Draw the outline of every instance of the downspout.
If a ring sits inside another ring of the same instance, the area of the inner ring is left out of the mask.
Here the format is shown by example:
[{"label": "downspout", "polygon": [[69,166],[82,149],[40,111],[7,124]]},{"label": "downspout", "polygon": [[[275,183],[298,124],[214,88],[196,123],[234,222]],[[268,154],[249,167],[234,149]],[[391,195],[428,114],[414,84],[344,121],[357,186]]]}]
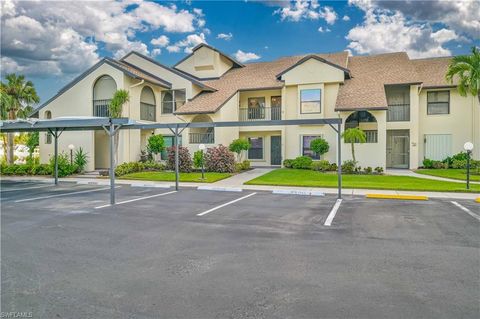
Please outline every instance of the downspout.
[{"label": "downspout", "polygon": [[[129,88],[131,89],[135,87],[137,87],[143,84],[145,81],[143,78],[141,81],[137,83],[130,86]],[[128,147],[129,157],[130,155],[130,132],[128,132],[129,137],[128,140]],[[131,106],[129,101],[128,118],[132,117],[131,116]],[[140,133],[140,138],[141,136],[141,131]]]}]

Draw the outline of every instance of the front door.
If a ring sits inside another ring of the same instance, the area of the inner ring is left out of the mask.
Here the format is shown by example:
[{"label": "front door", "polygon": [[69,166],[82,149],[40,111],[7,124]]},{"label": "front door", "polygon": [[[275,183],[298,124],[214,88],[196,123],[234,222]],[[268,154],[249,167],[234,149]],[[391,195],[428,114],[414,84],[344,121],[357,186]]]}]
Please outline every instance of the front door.
[{"label": "front door", "polygon": [[387,167],[394,168],[409,168],[409,130],[392,130],[387,132]]},{"label": "front door", "polygon": [[281,151],[281,136],[271,136],[271,165],[281,165],[282,160]]}]

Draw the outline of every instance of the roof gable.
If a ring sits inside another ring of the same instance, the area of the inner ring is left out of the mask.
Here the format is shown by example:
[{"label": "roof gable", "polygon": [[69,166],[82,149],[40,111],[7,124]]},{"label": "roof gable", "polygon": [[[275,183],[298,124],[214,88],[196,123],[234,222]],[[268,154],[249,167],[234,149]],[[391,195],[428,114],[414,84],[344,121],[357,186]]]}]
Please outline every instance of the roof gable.
[{"label": "roof gable", "polygon": [[200,43],[200,44],[196,46],[192,49],[192,53],[183,58],[174,65],[174,69],[175,68],[180,64],[194,55],[195,51],[199,50],[201,48],[205,47],[217,52],[222,56],[229,60],[233,63],[234,67],[244,67],[244,65],[235,59],[231,57],[223,52],[209,45],[204,43]]},{"label": "roof gable", "polygon": [[310,54],[301,59],[297,62],[276,75],[277,79],[281,79],[283,75],[284,75],[295,68],[312,59],[316,60],[338,69],[344,72],[345,74],[345,78],[350,78],[350,71],[346,68],[339,65],[333,63],[317,55]]}]

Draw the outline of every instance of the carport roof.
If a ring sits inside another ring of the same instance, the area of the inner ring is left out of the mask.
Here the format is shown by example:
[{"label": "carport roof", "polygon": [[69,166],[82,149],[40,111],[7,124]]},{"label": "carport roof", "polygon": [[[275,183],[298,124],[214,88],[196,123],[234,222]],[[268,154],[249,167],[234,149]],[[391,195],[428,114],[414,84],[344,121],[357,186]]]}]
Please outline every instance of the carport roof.
[{"label": "carport roof", "polygon": [[0,131],[4,133],[9,132],[22,132],[43,131],[56,130],[69,131],[92,130],[102,130],[111,124],[126,126],[132,125],[137,123],[127,118],[119,118],[115,119],[94,117],[60,117],[53,119],[46,120],[32,119],[22,119],[11,121],[0,121]]}]

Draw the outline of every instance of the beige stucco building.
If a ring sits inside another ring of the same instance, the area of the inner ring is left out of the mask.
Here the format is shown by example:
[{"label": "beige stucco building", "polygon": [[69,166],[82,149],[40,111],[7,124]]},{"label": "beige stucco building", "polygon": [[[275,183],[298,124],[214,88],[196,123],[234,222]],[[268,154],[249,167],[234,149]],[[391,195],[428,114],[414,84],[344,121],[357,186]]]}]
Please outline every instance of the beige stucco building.
[{"label": "beige stucco building", "polygon": [[[342,118],[344,122],[343,128],[360,127],[367,133],[367,143],[356,145],[356,157],[362,167],[415,168],[421,165],[424,158],[441,159],[461,151],[465,142],[474,142],[474,158],[480,158],[480,107],[477,97],[461,97],[455,87],[445,81],[444,76],[450,58],[411,59],[404,52],[367,56],[348,56],[347,52],[286,57],[274,61],[242,64],[214,48],[201,43],[191,53],[172,68],[133,51],[118,61],[106,58],[85,72],[38,109],[39,118],[52,118],[68,116],[108,116],[107,106],[115,91],[122,88],[130,91],[130,101],[123,109],[123,116],[136,120],[150,122],[260,121],[285,119]],[[310,140],[321,135],[330,143],[330,151],[323,157],[332,162],[336,160],[336,133],[328,126],[277,126],[226,127],[211,129],[188,128],[183,131],[181,143],[194,152],[202,142],[208,146],[220,144],[228,145],[232,140],[241,137],[249,139],[252,147],[245,156],[256,166],[268,166],[281,165],[282,160],[303,155],[319,158],[309,150]],[[105,132],[92,132],[64,132],[59,141],[60,151],[66,151],[69,144],[83,148],[89,155],[88,170],[108,167],[108,142]],[[169,146],[174,142],[169,130],[126,130],[121,132],[118,162],[137,161],[151,134],[163,134]],[[53,153],[52,138],[45,134],[40,141],[41,162],[46,162]],[[351,159],[350,145],[342,143],[343,159]]]}]

